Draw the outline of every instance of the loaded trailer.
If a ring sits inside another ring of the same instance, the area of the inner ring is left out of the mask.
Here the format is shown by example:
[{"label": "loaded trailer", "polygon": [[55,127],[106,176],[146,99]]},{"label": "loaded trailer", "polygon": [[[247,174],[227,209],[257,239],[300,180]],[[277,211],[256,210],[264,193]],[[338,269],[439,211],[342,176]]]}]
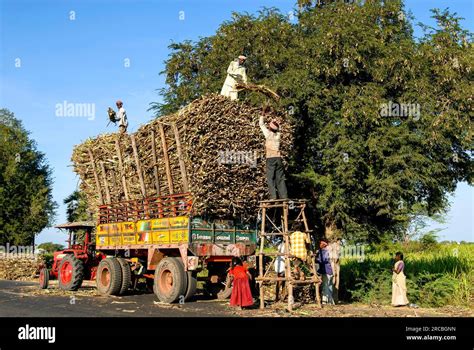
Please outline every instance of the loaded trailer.
[{"label": "loaded trailer", "polygon": [[160,301],[168,303],[183,300],[187,300],[195,294],[197,286],[198,272],[206,269],[208,273],[203,277],[205,289],[212,295],[227,294],[226,287],[227,271],[233,256],[245,257],[251,269],[255,264],[255,256],[257,233],[255,228],[237,223],[232,220],[208,220],[191,215],[192,203],[191,195],[188,193],[103,205],[99,207],[98,222],[96,233],[96,250],[107,257],[99,263],[97,270],[97,287],[100,293],[117,295],[128,289],[134,280],[143,277],[153,280],[153,290]]},{"label": "loaded trailer", "polygon": [[95,244],[87,242],[81,248],[81,255],[75,254],[71,249],[56,253],[53,268],[49,274],[43,270],[40,280],[44,288],[45,275],[58,278],[60,288],[68,290],[77,290],[82,283],[83,278],[96,280],[98,292],[103,295],[121,295],[134,288],[138,280],[145,277],[159,300],[166,303],[189,300],[196,292],[199,271],[208,270],[200,278],[204,283],[204,288],[211,296],[226,297],[230,295],[231,288],[227,281],[227,271],[233,256],[244,257],[250,269],[255,267],[255,255],[257,235],[255,227],[237,223],[233,220],[209,220],[191,215],[192,203],[191,195],[188,193],[101,205],[98,210],[98,220],[95,232]]},{"label": "loaded trailer", "polygon": [[[95,252],[106,256],[97,266],[97,285],[101,294],[120,294],[142,277],[153,281],[154,291],[160,300],[168,302],[190,297],[196,289],[197,276],[204,279],[206,290],[213,295],[227,295],[230,288],[219,294],[226,281],[226,272],[233,256],[243,257],[251,268],[256,247],[256,223],[260,200],[266,196],[265,163],[257,160],[264,138],[255,122],[260,109],[219,95],[208,95],[197,99],[173,114],[156,118],[130,134],[104,134],[87,140],[74,148],[72,159],[74,171],[80,176],[80,189],[85,194],[90,211],[97,213]],[[284,130],[281,142],[283,153],[291,147],[291,124],[281,123]],[[230,126],[234,126],[237,119],[240,127],[228,132]],[[278,117],[283,113],[272,112],[271,118]],[[243,154],[245,158],[240,157],[237,162],[234,156]]]}]

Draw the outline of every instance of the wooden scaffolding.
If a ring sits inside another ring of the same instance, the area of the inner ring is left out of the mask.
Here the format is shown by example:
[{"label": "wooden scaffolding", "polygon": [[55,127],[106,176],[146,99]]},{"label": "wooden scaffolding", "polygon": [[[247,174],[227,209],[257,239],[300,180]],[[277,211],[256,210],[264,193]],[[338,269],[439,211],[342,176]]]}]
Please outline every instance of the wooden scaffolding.
[{"label": "wooden scaffolding", "polygon": [[[292,232],[289,228],[289,221],[302,223],[304,230],[298,230],[305,233],[309,242],[311,230],[309,230],[305,212],[307,201],[302,199],[293,200],[287,199],[279,199],[277,200],[265,200],[260,202],[261,217],[261,221],[259,257],[259,275],[256,279],[259,285],[260,297],[260,309],[263,309],[265,305],[265,285],[271,285],[275,284],[275,288],[278,289],[278,282],[285,282],[285,288],[287,289],[288,307],[289,312],[293,309],[294,301],[294,285],[313,284],[315,289],[315,301],[320,308],[321,306],[319,287],[321,281],[316,271],[315,255],[312,250],[308,251],[308,256],[311,263],[303,262],[309,270],[311,275],[308,279],[302,280],[298,280],[294,278],[291,263],[295,256],[291,255],[290,248],[290,237]],[[265,252],[266,243],[272,244],[277,236],[281,236],[284,247],[284,252]],[[275,259],[280,256],[284,256],[285,273],[283,277],[273,274]],[[269,256],[272,259],[264,259]],[[281,219],[278,223],[276,218]]]}]

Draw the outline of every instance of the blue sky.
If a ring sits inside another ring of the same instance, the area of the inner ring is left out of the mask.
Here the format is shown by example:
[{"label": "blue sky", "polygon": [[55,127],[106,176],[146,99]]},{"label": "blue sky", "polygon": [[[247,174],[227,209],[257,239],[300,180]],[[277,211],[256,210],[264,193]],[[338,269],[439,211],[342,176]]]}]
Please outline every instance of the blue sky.
[{"label": "blue sky", "polygon": [[[212,35],[222,21],[230,19],[232,11],[254,13],[263,7],[277,7],[285,14],[293,9],[295,1],[225,0],[156,0],[152,1],[110,0],[53,1],[39,0],[0,0],[0,106],[12,110],[30,132],[40,151],[44,152],[53,170],[54,184],[53,197],[59,205],[56,223],[65,222],[65,208],[61,202],[77,187],[79,179],[72,170],[70,159],[73,146],[92,136],[113,131],[113,126],[106,127],[106,110],[119,98],[124,101],[130,123],[129,130],[133,132],[142,124],[151,119],[151,113],[146,111],[150,102],[160,100],[155,90],[164,86],[164,77],[159,75],[169,52],[167,46],[172,42]],[[446,224],[431,226],[445,228],[440,234],[441,239],[473,241],[473,214],[474,190],[466,184],[461,184],[451,199],[452,205]],[[429,8],[447,8],[464,17],[463,26],[474,32],[472,0],[409,0],[404,3],[415,17],[415,21],[433,25]],[[95,117],[56,117],[56,104],[65,103],[86,103],[95,104]],[[36,242],[52,241],[63,242],[66,237],[53,228],[43,230]],[[415,35],[421,34],[419,28],[415,28]]]}]

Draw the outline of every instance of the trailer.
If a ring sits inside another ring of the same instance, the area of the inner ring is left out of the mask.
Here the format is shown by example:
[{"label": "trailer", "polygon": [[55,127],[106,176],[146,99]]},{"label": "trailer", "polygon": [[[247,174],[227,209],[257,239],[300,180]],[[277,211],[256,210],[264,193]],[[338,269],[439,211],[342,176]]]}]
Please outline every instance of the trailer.
[{"label": "trailer", "polygon": [[231,260],[234,256],[244,257],[250,269],[255,266],[255,255],[257,236],[256,228],[240,224],[232,220],[209,220],[191,215],[192,199],[190,193],[185,193],[103,205],[99,206],[98,221],[96,232],[96,251],[106,256],[99,264],[97,270],[97,287],[100,294],[120,295],[127,291],[135,280],[144,277],[153,280],[153,290],[160,301],[167,303],[189,300],[196,292],[199,271],[206,269],[208,273],[203,277],[205,288],[211,295],[224,297],[229,295],[229,286],[226,282]]}]

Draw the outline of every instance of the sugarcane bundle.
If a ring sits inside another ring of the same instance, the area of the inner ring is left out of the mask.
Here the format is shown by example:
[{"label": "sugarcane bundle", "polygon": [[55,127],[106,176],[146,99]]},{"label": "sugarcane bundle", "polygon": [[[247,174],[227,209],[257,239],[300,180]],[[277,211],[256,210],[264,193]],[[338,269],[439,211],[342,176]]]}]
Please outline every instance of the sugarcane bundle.
[{"label": "sugarcane bundle", "polygon": [[29,280],[34,279],[38,271],[38,267],[41,262],[35,258],[25,257],[26,258],[18,257],[0,257],[0,279],[13,280]]},{"label": "sugarcane bundle", "polygon": [[258,85],[250,83],[243,83],[241,82],[236,84],[236,90],[239,91],[247,90],[248,91],[253,91],[261,93],[277,101],[280,99],[280,96],[275,92],[269,88],[264,85]]},{"label": "sugarcane bundle", "polygon": [[[257,122],[262,109],[240,102],[231,100],[223,96],[213,94],[197,99],[174,114],[156,119],[140,127],[138,131],[132,134],[105,134],[88,140],[74,148],[72,159],[74,171],[79,174],[81,181],[81,189],[85,192],[92,212],[97,211],[97,205],[151,197],[190,192],[193,198],[193,214],[221,218],[239,217],[244,220],[254,218],[257,213],[258,201],[267,197],[267,189],[265,177],[264,138]],[[280,121],[282,136],[282,154],[287,155],[291,144],[292,126],[286,115],[273,111],[266,115],[267,119],[276,118]]]}]

